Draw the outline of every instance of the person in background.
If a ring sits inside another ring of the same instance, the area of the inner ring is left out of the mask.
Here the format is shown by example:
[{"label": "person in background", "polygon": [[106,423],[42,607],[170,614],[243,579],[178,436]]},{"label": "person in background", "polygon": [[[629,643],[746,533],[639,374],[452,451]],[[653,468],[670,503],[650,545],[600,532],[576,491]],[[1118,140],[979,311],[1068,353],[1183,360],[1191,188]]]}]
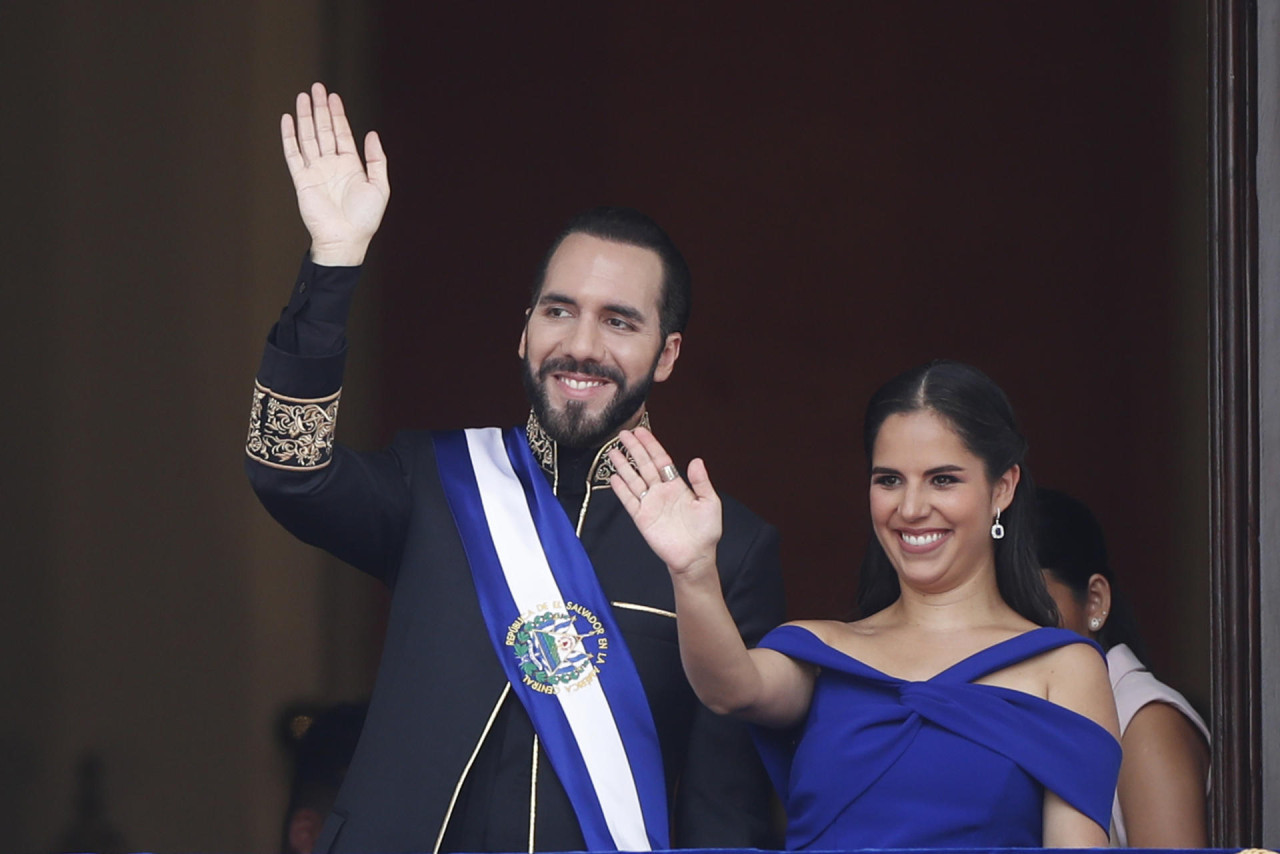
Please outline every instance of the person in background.
[{"label": "person in background", "polygon": [[1180,693],[1157,679],[1143,663],[1145,654],[1130,612],[1116,592],[1102,529],[1089,509],[1081,502],[1059,491],[1038,489],[1038,556],[1050,592],[1058,605],[1062,626],[1097,641],[1107,652],[1107,663],[1118,711],[1124,757],[1113,807],[1110,839],[1114,847],[1198,848],[1207,846],[1206,804],[1211,736],[1204,721]]},{"label": "person in background", "polygon": [[313,854],[324,822],[333,805],[354,753],[365,719],[367,703],[341,703],[323,709],[310,718],[305,730],[293,746],[293,772],[282,837],[281,854]]}]

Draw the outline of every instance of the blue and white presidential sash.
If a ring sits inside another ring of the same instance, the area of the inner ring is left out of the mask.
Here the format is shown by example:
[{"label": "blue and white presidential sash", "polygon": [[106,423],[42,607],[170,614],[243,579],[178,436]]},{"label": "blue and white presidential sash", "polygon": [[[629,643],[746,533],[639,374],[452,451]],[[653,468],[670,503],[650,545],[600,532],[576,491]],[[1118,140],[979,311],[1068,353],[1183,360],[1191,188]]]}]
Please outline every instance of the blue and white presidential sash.
[{"label": "blue and white presidential sash", "polygon": [[522,429],[487,428],[433,434],[440,477],[470,564],[484,618],[499,659],[515,692],[525,707],[577,814],[588,850],[640,851],[669,848],[665,784],[657,732],[638,674],[585,549],[532,456]]}]

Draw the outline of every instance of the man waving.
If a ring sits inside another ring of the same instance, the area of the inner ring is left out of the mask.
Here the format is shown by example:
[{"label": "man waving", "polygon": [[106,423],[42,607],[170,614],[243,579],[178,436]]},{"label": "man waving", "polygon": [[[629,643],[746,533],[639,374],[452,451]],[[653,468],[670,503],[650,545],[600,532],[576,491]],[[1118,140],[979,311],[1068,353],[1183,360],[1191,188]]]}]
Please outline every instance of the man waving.
[{"label": "man waving", "polygon": [[[384,651],[361,742],[318,846],[321,851],[467,851],[646,850],[673,847],[767,847],[773,842],[767,783],[744,729],[700,706],[681,671],[669,577],[609,488],[618,430],[650,423],[645,401],[652,383],[668,380],[678,359],[690,304],[690,273],[678,249],[652,219],[627,208],[597,208],[574,216],[545,259],[517,348],[531,413],[520,427],[401,432],[386,450],[361,454],[334,441],[346,353],[345,319],[362,263],[390,195],[387,161],[376,133],[367,134],[362,162],[340,99],[316,83],[281,124],[284,152],[312,244],[287,306],[270,334],[256,382],[247,445],[247,472],[264,506],[292,533],[386,582],[393,593]],[[753,643],[784,616],[776,531],[738,503],[726,499],[719,562],[725,596],[745,641]]]}]

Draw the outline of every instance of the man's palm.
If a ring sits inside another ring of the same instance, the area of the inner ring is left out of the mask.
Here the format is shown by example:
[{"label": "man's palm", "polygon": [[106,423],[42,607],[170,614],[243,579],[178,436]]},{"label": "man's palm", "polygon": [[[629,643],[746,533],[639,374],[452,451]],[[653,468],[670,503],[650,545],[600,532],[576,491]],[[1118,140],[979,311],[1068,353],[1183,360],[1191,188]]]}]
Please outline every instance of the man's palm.
[{"label": "man's palm", "polygon": [[295,185],[301,217],[312,237],[312,259],[318,263],[332,265],[353,265],[361,263],[368,245],[379,225],[390,194],[386,158],[377,134],[371,131],[365,138],[365,162],[361,162],[341,99],[335,94],[326,94],[323,84],[315,83],[309,95],[301,92],[297,98],[297,121],[286,113],[281,120],[281,136],[285,159]]},{"label": "man's palm", "polygon": [[387,192],[369,180],[359,156],[352,152],[322,156],[305,167],[294,179],[301,216],[315,243],[322,245],[334,245],[350,241],[369,241],[378,228],[388,200]]}]

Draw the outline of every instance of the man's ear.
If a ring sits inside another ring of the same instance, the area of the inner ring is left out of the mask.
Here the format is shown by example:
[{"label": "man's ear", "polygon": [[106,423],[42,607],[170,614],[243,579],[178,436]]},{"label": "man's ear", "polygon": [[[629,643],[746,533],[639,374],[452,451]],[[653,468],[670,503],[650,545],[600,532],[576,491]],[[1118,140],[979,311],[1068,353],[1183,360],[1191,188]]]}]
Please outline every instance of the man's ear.
[{"label": "man's ear", "polygon": [[532,308],[527,308],[525,314],[525,323],[522,330],[518,347],[517,354],[521,359],[525,358],[527,344],[526,337],[527,339],[528,322],[532,312]]},{"label": "man's ear", "polygon": [[680,353],[682,338],[682,334],[678,332],[672,332],[667,335],[657,361],[653,375],[654,382],[662,382],[669,378]]}]

